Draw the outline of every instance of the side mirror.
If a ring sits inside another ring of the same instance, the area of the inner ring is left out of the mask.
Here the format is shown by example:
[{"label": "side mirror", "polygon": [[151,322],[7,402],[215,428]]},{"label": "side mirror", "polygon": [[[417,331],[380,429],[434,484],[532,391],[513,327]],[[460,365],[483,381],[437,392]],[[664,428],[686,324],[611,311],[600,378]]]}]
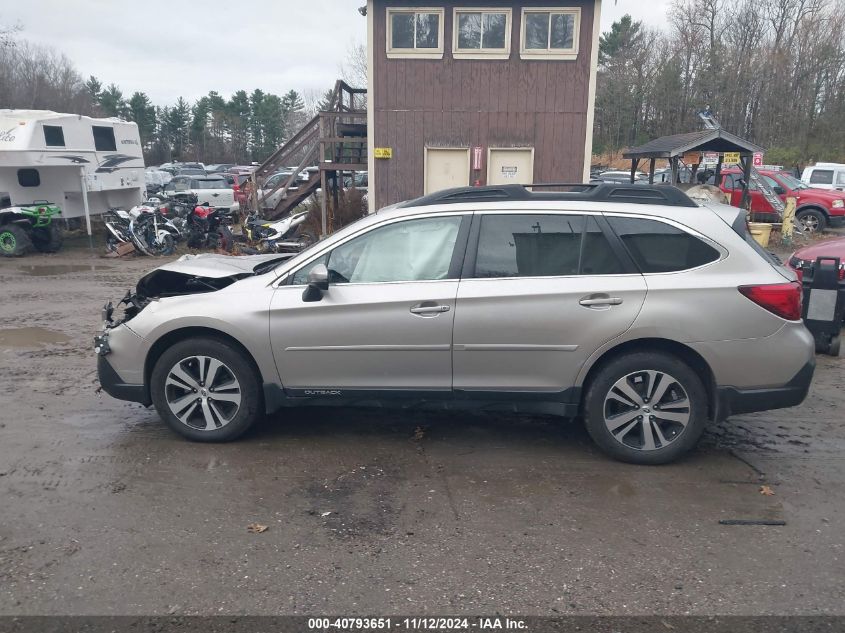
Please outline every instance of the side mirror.
[{"label": "side mirror", "polygon": [[777,186],[773,187],[774,192],[778,195],[783,195],[785,194],[785,190],[780,186]]},{"label": "side mirror", "polygon": [[318,264],[312,268],[308,275],[308,285],[303,294],[303,302],[314,302],[319,301],[323,298],[323,293],[329,289],[329,275],[327,267],[323,264]]}]

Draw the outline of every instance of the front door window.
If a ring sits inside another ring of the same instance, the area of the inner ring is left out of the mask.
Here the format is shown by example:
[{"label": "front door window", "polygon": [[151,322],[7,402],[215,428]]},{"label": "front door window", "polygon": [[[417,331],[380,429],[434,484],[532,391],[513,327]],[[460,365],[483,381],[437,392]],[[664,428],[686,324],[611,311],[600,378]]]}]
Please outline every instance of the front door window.
[{"label": "front door window", "polygon": [[443,280],[449,277],[451,261],[461,221],[461,216],[443,217],[404,221],[380,227],[340,245],[328,254],[309,264],[295,274],[291,283],[296,284],[306,283],[308,273],[317,263],[324,263],[329,271],[330,284],[366,283]]}]

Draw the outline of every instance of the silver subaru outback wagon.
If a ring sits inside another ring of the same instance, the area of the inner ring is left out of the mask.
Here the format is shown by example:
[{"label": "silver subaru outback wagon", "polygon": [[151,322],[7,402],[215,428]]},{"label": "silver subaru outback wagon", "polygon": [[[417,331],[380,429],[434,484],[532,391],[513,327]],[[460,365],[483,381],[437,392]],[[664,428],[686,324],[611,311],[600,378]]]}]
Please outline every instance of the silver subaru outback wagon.
[{"label": "silver subaru outback wagon", "polygon": [[261,416],[287,406],[403,402],[418,406],[498,408],[582,417],[596,445],[617,459],[644,464],[667,463],[692,449],[708,422],[736,414],[798,405],[807,395],[814,368],[814,341],[800,320],[801,288],[793,275],[748,238],[742,211],[722,204],[698,205],[674,187],[597,184],[560,192],[536,192],[516,185],[448,190],[381,210],[354,223],[293,257],[186,256],[145,275],[117,306],[104,308],[104,331],[95,338],[100,384],[113,397],[153,405],[170,428],[193,441],[226,441],[240,436]]}]

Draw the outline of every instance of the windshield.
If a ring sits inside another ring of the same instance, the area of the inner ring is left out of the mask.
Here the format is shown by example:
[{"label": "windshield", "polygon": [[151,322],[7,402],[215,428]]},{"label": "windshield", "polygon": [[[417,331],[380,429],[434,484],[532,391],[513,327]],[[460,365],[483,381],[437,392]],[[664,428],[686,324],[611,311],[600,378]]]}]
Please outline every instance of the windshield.
[{"label": "windshield", "polygon": [[778,173],[777,178],[791,190],[797,190],[804,189],[808,188],[808,186],[792,176],[788,174],[784,173]]}]

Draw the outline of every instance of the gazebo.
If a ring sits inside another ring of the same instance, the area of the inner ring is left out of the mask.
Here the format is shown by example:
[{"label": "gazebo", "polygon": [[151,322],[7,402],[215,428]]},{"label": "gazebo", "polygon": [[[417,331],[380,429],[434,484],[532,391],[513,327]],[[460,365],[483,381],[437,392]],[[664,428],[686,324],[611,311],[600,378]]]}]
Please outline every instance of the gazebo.
[{"label": "gazebo", "polygon": [[[671,184],[678,184],[680,162],[690,167],[692,171],[693,182],[705,154],[717,155],[715,166],[716,184],[720,182],[722,164],[740,164],[743,171],[747,193],[754,153],[762,153],[763,149],[747,141],[720,128],[661,137],[623,153],[623,158],[631,160],[631,182],[634,182],[641,161],[649,159],[649,183],[653,185],[657,158],[669,160],[671,172]],[[725,161],[726,153],[731,162]]]}]

